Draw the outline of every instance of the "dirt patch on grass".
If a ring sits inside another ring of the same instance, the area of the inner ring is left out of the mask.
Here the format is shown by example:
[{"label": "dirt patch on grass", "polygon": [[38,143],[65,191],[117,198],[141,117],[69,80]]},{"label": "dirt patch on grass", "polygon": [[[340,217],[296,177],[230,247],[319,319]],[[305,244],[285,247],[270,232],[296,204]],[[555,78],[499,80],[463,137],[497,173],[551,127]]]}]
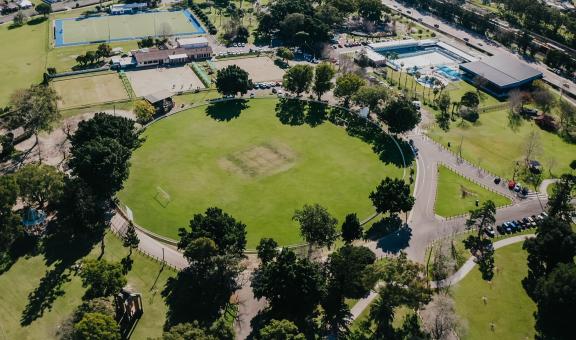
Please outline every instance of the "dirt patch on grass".
[{"label": "dirt patch on grass", "polygon": [[267,143],[256,145],[244,150],[225,156],[219,160],[220,167],[229,172],[236,175],[248,178],[252,178],[273,175],[290,169],[295,163],[297,156],[295,152],[289,147],[283,144],[277,143]]}]

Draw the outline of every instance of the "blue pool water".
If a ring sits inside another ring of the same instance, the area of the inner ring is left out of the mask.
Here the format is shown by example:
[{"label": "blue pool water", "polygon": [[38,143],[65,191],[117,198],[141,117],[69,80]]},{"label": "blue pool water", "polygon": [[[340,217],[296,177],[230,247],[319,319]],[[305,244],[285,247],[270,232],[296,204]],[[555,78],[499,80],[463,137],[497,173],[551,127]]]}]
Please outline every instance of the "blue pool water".
[{"label": "blue pool water", "polygon": [[447,66],[439,66],[436,71],[447,78],[454,81],[461,80],[461,76],[460,72],[451,68]]}]

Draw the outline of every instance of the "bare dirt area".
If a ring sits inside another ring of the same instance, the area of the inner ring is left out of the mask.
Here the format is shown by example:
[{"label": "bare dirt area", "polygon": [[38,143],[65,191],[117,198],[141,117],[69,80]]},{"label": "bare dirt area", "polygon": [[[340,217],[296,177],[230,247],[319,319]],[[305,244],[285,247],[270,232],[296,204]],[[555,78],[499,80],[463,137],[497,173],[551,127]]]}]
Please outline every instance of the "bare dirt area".
[{"label": "bare dirt area", "polygon": [[230,65],[236,65],[249,73],[249,75],[253,82],[281,81],[285,72],[277,66],[274,63],[269,57],[253,57],[251,58],[244,58],[225,60],[220,60],[215,63],[218,69],[224,68]]},{"label": "bare dirt area", "polygon": [[[41,158],[43,163],[59,167],[62,166],[68,157],[69,153],[70,144],[68,139],[68,135],[72,134],[76,131],[80,121],[87,120],[94,116],[96,112],[91,112],[65,119],[56,127],[50,132],[39,135],[37,146],[35,136],[33,136],[17,145],[16,149],[26,154],[21,163],[37,162]],[[135,119],[133,112],[116,110],[115,115]],[[112,110],[111,112],[104,111],[109,114],[113,114]]]},{"label": "bare dirt area", "polygon": [[287,146],[277,143],[267,143],[253,146],[248,149],[232,154],[220,159],[219,163],[222,168],[231,173],[244,177],[250,178],[267,176],[288,170],[294,165],[297,157],[294,151]]},{"label": "bare dirt area", "polygon": [[140,97],[161,91],[167,90],[174,93],[206,88],[190,67],[186,65],[178,67],[163,67],[139,70],[129,71],[125,73],[129,80],[136,95]]}]

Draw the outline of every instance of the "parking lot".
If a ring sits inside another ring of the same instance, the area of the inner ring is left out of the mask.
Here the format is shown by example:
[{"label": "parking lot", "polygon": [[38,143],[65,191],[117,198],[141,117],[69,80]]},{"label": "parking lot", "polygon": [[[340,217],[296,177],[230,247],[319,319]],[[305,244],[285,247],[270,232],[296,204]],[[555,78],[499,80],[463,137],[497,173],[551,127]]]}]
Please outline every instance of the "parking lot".
[{"label": "parking lot", "polygon": [[253,82],[270,82],[281,81],[285,72],[282,69],[275,65],[271,58],[265,57],[251,57],[245,58],[221,60],[215,62],[217,68],[220,69],[224,68],[230,65],[236,65],[249,73],[249,75]]}]

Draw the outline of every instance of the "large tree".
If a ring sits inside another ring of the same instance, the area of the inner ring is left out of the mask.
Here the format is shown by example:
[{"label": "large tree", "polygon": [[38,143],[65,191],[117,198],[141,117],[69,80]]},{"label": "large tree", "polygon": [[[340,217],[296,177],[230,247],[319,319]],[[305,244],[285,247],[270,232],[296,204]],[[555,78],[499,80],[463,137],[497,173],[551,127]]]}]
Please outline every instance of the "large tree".
[{"label": "large tree", "polygon": [[574,207],[572,203],[573,196],[572,194],[576,188],[576,176],[571,174],[563,174],[560,179],[553,187],[552,195],[550,197],[547,204],[548,212],[550,216],[554,217],[556,216],[566,221],[571,221],[571,215],[574,211]]},{"label": "large tree", "polygon": [[251,87],[252,82],[249,78],[249,74],[247,72],[236,65],[230,65],[220,70],[218,70],[216,80],[216,87],[219,93],[229,96],[234,96],[239,93],[242,95],[246,94]]},{"label": "large tree", "polygon": [[129,160],[131,156],[132,150],[122,145],[115,139],[106,137],[92,139],[77,147],[72,146],[71,153],[71,157],[69,164],[73,174],[83,179],[100,199],[108,199],[114,196],[116,192],[123,188],[123,182],[128,178],[129,172]]},{"label": "large tree", "polygon": [[45,17],[52,12],[52,9],[51,4],[42,2],[37,5],[36,5],[35,9],[37,12]]},{"label": "large tree", "polygon": [[153,105],[151,104],[146,100],[142,99],[142,100],[137,101],[134,106],[134,113],[138,122],[143,125],[151,121],[156,111]]},{"label": "large tree", "polygon": [[343,98],[345,106],[348,106],[351,98],[356,94],[361,87],[365,85],[365,81],[358,75],[354,73],[347,73],[337,78],[335,87],[334,91],[334,95],[339,98]]},{"label": "large tree", "polygon": [[466,222],[466,226],[469,228],[477,228],[477,235],[470,235],[464,242],[465,247],[470,250],[477,260],[483,279],[489,281],[493,278],[494,260],[494,250],[491,239],[488,236],[487,231],[496,221],[495,217],[496,209],[494,202],[488,199],[482,206],[477,209],[470,211],[470,216]]},{"label": "large tree", "polygon": [[21,127],[35,135],[37,145],[39,149],[38,153],[40,162],[42,161],[38,138],[38,134],[43,131],[52,131],[55,122],[59,119],[60,115],[57,106],[57,101],[59,98],[56,92],[52,87],[45,85],[33,85],[27,89],[16,90],[11,96],[9,105],[12,109],[7,117],[8,126],[12,128]]},{"label": "large tree", "polygon": [[136,230],[134,224],[130,221],[127,227],[125,232],[122,236],[123,246],[128,248],[129,250],[128,259],[132,254],[133,249],[137,249],[140,242],[139,238],[136,232]]},{"label": "large tree", "polygon": [[299,330],[297,326],[292,322],[288,320],[278,320],[272,319],[265,325],[259,330],[258,334],[254,339],[261,340],[305,340],[306,338]]},{"label": "large tree", "polygon": [[95,114],[93,118],[79,123],[76,132],[70,138],[71,143],[73,148],[78,147],[96,138],[110,138],[116,140],[121,145],[130,149],[136,149],[143,141],[139,136],[134,124],[133,120],[100,112]]},{"label": "large tree", "polygon": [[17,182],[20,189],[20,194],[24,201],[29,206],[35,206],[42,209],[48,203],[54,203],[59,199],[63,189],[64,181],[64,175],[52,166],[40,164],[27,164],[18,170],[17,175]]},{"label": "large tree", "polygon": [[16,181],[13,175],[4,175],[0,177],[0,257],[11,248],[12,245],[21,232],[20,216],[12,209],[16,204],[19,194],[19,189]]},{"label": "large tree", "polygon": [[383,86],[377,85],[379,86],[361,86],[353,97],[353,101],[358,105],[368,107],[370,111],[374,111],[384,104],[389,99],[391,94],[389,89]]},{"label": "large tree", "polygon": [[204,214],[195,214],[189,224],[190,231],[183,228],[179,229],[180,240],[177,246],[181,249],[186,249],[189,243],[198,238],[205,237],[214,241],[218,249],[219,254],[226,254],[238,257],[242,257],[246,244],[246,225],[216,207],[211,207],[206,210]]},{"label": "large tree", "polygon": [[338,222],[326,209],[318,204],[310,205],[306,204],[303,208],[295,211],[293,219],[299,223],[300,227],[300,233],[309,245],[308,256],[311,256],[313,246],[326,247],[330,247],[338,237],[336,226]]},{"label": "large tree", "polygon": [[332,64],[327,62],[324,62],[315,67],[314,75],[313,92],[317,95],[317,99],[321,100],[322,95],[327,92],[333,87],[332,80],[336,72]]},{"label": "large tree", "polygon": [[451,98],[449,94],[444,90],[435,100],[435,102],[441,112],[436,115],[436,120],[440,127],[445,131],[449,130],[451,116],[448,110],[451,104]]},{"label": "large tree", "polygon": [[88,260],[83,263],[82,271],[80,273],[84,287],[88,287],[85,296],[89,298],[111,296],[119,292],[126,285],[127,281],[123,273],[120,263],[112,263],[105,260]]},{"label": "large tree", "polygon": [[576,233],[573,231],[569,222],[553,217],[545,219],[538,225],[535,238],[530,238],[525,241],[523,247],[528,253],[528,275],[522,282],[526,290],[530,296],[534,295],[538,281],[548,275],[561,263],[573,263],[576,255]]},{"label": "large tree", "polygon": [[314,69],[309,65],[300,64],[292,67],[284,74],[283,79],[283,87],[287,90],[295,93],[299,96],[304,92],[308,91],[312,82],[314,75]]},{"label": "large tree", "polygon": [[345,220],[341,228],[341,236],[346,244],[351,244],[355,240],[361,239],[363,235],[363,229],[357,216],[355,213],[351,213],[345,216]]},{"label": "large tree", "polygon": [[189,339],[208,340],[234,340],[234,331],[229,323],[221,318],[212,323],[208,329],[204,328],[196,321],[188,323],[181,323],[172,327],[162,335],[162,340],[185,340]]},{"label": "large tree", "polygon": [[255,297],[259,299],[266,298],[274,314],[286,319],[297,322],[305,319],[313,313],[321,299],[324,287],[324,279],[322,273],[321,267],[317,264],[311,262],[307,259],[298,259],[296,255],[288,249],[284,248],[278,255],[275,260],[260,266],[252,275],[251,285]]},{"label": "large tree", "polygon": [[398,335],[392,324],[394,318],[396,307],[404,306],[415,311],[431,300],[431,291],[428,285],[424,267],[421,265],[408,260],[405,253],[401,253],[398,257],[389,259],[382,263],[376,263],[372,266],[371,275],[373,275],[373,281],[379,281],[378,296],[371,306],[368,321],[362,326],[363,330],[370,338],[381,339],[395,339]]},{"label": "large tree", "polygon": [[257,249],[258,257],[263,263],[267,263],[271,261],[276,257],[278,253],[278,249],[279,245],[274,239],[270,238],[262,238],[259,243],[256,249]]},{"label": "large tree", "polygon": [[405,98],[400,98],[388,104],[379,114],[379,118],[385,122],[388,126],[388,130],[392,133],[396,134],[399,133],[403,133],[414,129],[421,120],[421,116],[420,112],[414,104],[409,100]]},{"label": "large tree", "polygon": [[106,206],[102,204],[89,186],[81,179],[77,178],[68,178],[64,180],[63,194],[61,195],[56,207],[57,213],[57,222],[58,228],[56,232],[62,235],[65,235],[71,239],[83,239],[99,235],[103,231],[106,226]]},{"label": "large tree", "polygon": [[410,193],[410,186],[401,179],[394,179],[387,177],[377,186],[375,191],[371,192],[369,196],[378,213],[390,213],[392,216],[402,212],[408,213],[412,208],[414,204],[414,198]]},{"label": "large tree", "polygon": [[120,329],[113,317],[100,313],[87,313],[74,327],[74,339],[83,340],[100,340],[104,339],[109,340],[120,340],[121,338]]},{"label": "large tree", "polygon": [[560,264],[546,277],[539,280],[533,295],[537,305],[536,320],[536,329],[538,333],[537,339],[568,339],[573,338],[574,311],[576,308],[576,275],[576,266],[573,262],[568,264]]},{"label": "large tree", "polygon": [[358,12],[362,18],[368,21],[373,22],[379,22],[382,16],[382,13],[385,8],[381,1],[377,0],[357,0],[358,8]]},{"label": "large tree", "polygon": [[347,245],[332,253],[329,257],[327,265],[329,276],[330,284],[340,291],[343,296],[348,298],[357,299],[365,297],[373,287],[367,278],[368,274],[367,270],[368,266],[374,263],[376,259],[375,255],[369,248],[362,246],[357,246]]}]

